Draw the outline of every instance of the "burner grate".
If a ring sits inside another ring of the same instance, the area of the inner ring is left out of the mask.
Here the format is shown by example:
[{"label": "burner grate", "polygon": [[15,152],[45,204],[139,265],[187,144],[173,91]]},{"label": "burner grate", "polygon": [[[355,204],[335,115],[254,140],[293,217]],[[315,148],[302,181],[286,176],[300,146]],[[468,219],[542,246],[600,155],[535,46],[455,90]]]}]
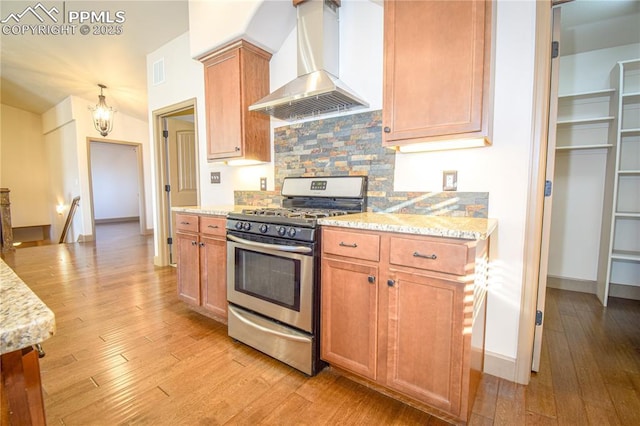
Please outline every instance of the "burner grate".
[{"label": "burner grate", "polygon": [[348,214],[348,212],[344,210],[322,209],[298,209],[276,208],[259,208],[257,209],[244,209],[241,213],[251,216],[271,216],[298,219],[315,219]]}]

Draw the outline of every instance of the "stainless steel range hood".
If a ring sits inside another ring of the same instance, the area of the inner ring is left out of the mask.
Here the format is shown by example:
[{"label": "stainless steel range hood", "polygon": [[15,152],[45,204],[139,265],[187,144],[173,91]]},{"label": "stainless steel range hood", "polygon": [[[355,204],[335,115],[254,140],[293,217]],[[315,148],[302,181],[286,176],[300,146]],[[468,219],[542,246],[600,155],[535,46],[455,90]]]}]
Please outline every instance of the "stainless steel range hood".
[{"label": "stainless steel range hood", "polygon": [[370,106],[338,79],[339,61],[339,34],[338,7],[332,0],[307,0],[297,6],[297,62],[298,78],[286,84],[249,107],[249,111],[259,111],[284,120],[293,120]]}]

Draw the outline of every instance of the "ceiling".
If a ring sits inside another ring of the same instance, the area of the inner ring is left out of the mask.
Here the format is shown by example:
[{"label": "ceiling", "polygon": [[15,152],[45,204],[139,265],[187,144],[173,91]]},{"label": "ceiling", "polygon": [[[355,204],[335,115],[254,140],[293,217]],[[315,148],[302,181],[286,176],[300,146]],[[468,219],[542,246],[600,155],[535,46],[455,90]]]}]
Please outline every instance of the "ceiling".
[{"label": "ceiling", "polygon": [[[2,104],[37,113],[43,113],[71,95],[89,100],[95,106],[99,92],[98,83],[106,85],[105,93],[107,104],[122,113],[144,120],[148,119],[147,106],[146,55],[188,31],[188,0],[165,1],[43,1],[44,8],[37,8],[38,1],[13,1],[1,0],[0,5],[0,18],[2,29],[0,40],[0,94]],[[41,24],[51,30],[55,27],[62,28],[64,19],[70,25],[76,25],[75,34],[59,35],[4,34],[7,26],[16,31],[16,26]],[[70,20],[77,11],[94,12],[113,24],[95,24],[85,21],[91,32],[85,36],[80,33],[81,24]],[[118,25],[123,33],[119,35],[95,35],[92,31],[118,31]],[[29,7],[33,7],[44,22],[38,19]],[[45,10],[50,12],[57,22],[45,14]],[[20,14],[26,10],[26,14],[19,16],[10,14]],[[124,22],[116,23],[123,16]]]},{"label": "ceiling", "polygon": [[[0,36],[0,99],[3,104],[36,113],[43,113],[70,95],[97,102],[98,82],[107,85],[105,93],[108,104],[121,112],[143,120],[147,119],[146,55],[188,31],[188,0],[90,1],[43,1],[44,8],[37,9],[38,1],[21,1],[1,0],[0,5],[0,18],[3,29]],[[562,54],[569,54],[592,49],[639,42],[637,21],[640,5],[639,0],[578,0],[562,5],[563,35]],[[6,25],[14,28],[18,24],[42,24],[46,27],[60,26],[62,18],[79,11],[89,11],[114,21],[123,16],[125,22],[94,26],[99,30],[116,29],[119,24],[123,34],[111,35],[80,34],[80,24],[76,23],[75,35],[58,35],[4,34]],[[47,9],[57,22],[42,14]],[[44,22],[39,22],[33,10],[38,11]],[[582,27],[589,31],[578,31]]]}]

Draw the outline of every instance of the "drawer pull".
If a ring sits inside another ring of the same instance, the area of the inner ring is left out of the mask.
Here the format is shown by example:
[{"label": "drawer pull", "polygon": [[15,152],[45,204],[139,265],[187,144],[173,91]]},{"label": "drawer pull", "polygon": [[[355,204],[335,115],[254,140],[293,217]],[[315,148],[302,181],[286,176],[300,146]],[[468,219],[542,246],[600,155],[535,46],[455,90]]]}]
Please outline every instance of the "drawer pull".
[{"label": "drawer pull", "polygon": [[422,254],[418,252],[414,252],[413,255],[415,257],[423,258],[427,259],[431,259],[433,260],[437,259],[437,258],[436,254],[426,255]]},{"label": "drawer pull", "polygon": [[191,245],[194,246],[198,245],[197,244],[197,242],[195,241],[191,241]]},{"label": "drawer pull", "polygon": [[220,227],[216,225],[208,225],[208,228],[216,229]]},{"label": "drawer pull", "polygon": [[189,222],[182,221],[181,223],[180,221],[180,224],[184,225],[188,225],[191,223]]},{"label": "drawer pull", "polygon": [[357,244],[356,243],[350,244],[342,242],[340,242],[339,245],[343,247],[356,248],[357,248]]},{"label": "drawer pull", "polygon": [[387,280],[387,284],[389,287],[393,287],[395,284],[395,280],[389,279]]},{"label": "drawer pull", "polygon": [[375,276],[370,276],[372,275],[368,276],[368,282],[371,283],[375,283]]}]

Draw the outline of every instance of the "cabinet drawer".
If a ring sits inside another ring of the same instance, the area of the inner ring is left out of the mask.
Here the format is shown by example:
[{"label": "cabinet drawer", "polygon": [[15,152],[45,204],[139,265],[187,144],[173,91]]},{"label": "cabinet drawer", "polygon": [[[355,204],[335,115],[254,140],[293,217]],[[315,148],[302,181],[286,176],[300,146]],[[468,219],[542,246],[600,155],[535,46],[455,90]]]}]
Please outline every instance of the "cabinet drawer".
[{"label": "cabinet drawer", "polygon": [[184,232],[199,232],[198,221],[198,216],[194,215],[176,214],[176,230]]},{"label": "cabinet drawer", "polygon": [[323,229],[322,247],[323,253],[374,261],[379,261],[380,236],[376,235],[345,231],[341,231],[329,229]]},{"label": "cabinet drawer", "polygon": [[200,232],[203,234],[213,235],[220,236],[226,236],[226,231],[225,227],[226,225],[226,219],[222,217],[200,217]]},{"label": "cabinet drawer", "polygon": [[390,241],[390,264],[442,272],[459,275],[463,275],[466,273],[467,259],[467,246],[463,244],[456,244],[426,240],[412,239],[397,237],[392,237]]}]

